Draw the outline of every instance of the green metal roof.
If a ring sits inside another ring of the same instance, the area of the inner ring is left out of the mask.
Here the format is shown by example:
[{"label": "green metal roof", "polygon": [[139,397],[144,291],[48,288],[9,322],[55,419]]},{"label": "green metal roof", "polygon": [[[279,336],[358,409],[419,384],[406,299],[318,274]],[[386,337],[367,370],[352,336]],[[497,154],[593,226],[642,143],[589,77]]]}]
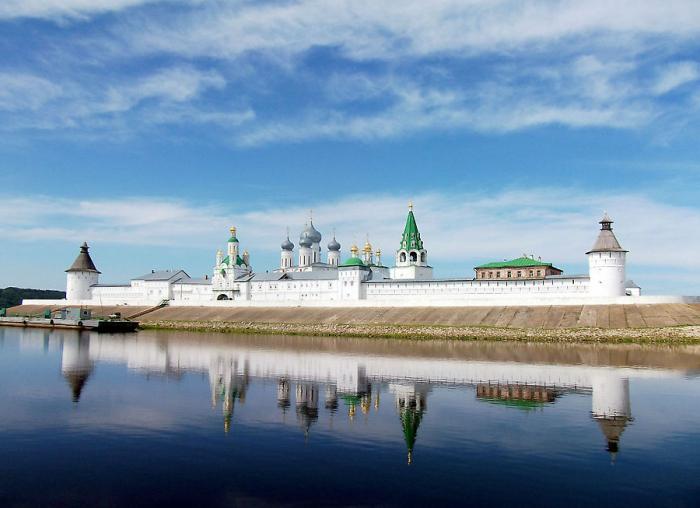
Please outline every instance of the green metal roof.
[{"label": "green metal roof", "polygon": [[543,408],[551,404],[552,402],[531,400],[515,399],[486,398],[480,398],[477,400],[492,404],[515,408],[527,411]]},{"label": "green metal roof", "polygon": [[366,266],[364,262],[358,257],[351,257],[346,260],[346,261],[339,265],[339,267],[348,267],[359,266],[363,267]]},{"label": "green metal roof", "polygon": [[412,210],[409,210],[401,242],[401,249],[410,250],[423,250],[423,244],[417,226],[414,215]]},{"label": "green metal roof", "polygon": [[360,404],[361,400],[361,397],[357,395],[348,394],[344,394],[339,397],[345,402],[346,405],[356,405]]},{"label": "green metal roof", "polygon": [[237,243],[239,242],[236,236],[231,236],[228,241],[230,243]]},{"label": "green metal roof", "polygon": [[520,257],[508,261],[496,262],[492,262],[480,265],[474,268],[512,268],[535,267],[552,267],[552,263],[548,263],[525,257]]},{"label": "green metal roof", "polygon": [[[245,264],[243,260],[240,256],[237,255],[236,260],[236,265],[238,266],[242,266]],[[230,265],[230,260],[229,256],[227,256],[223,259],[222,263],[226,265]]]}]

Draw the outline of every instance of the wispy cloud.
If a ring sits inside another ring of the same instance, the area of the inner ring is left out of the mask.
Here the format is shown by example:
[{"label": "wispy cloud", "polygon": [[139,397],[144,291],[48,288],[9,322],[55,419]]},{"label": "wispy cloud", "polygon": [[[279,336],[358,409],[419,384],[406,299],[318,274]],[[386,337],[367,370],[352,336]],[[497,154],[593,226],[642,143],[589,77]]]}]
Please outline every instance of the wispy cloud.
[{"label": "wispy cloud", "polygon": [[[299,117],[262,122],[248,128],[235,139],[242,145],[255,145],[281,141],[301,141],[314,138],[359,139],[388,138],[419,131],[465,129],[481,132],[505,133],[543,125],[557,124],[573,127],[638,128],[648,124],[658,113],[656,105],[635,88],[632,81],[619,75],[631,66],[620,64],[605,66],[592,56],[577,60],[565,69],[540,68],[526,71],[507,80],[482,79],[468,88],[460,88],[454,85],[441,87],[419,84],[409,78],[403,79],[397,76],[376,79],[355,75],[343,76],[344,80],[359,85],[349,90],[347,86],[329,86],[330,107],[308,111]],[[358,88],[371,98],[384,97],[386,105],[365,113],[355,112]],[[538,79],[537,85],[525,83],[534,74]],[[543,88],[554,92],[543,94]],[[334,81],[340,81],[341,77],[335,76]]]},{"label": "wispy cloud", "polygon": [[[48,0],[10,1],[0,6],[0,18],[34,17],[79,20],[40,38],[32,57],[4,65],[0,75],[0,122],[4,131],[42,130],[56,133],[122,139],[145,128],[206,123],[218,126],[217,134],[242,146],[327,138],[375,140],[438,131],[510,132],[546,125],[616,129],[655,129],[669,136],[669,125],[694,125],[700,105],[693,83],[698,79],[698,63],[682,56],[696,46],[700,27],[700,3],[690,0],[610,1],[448,0],[394,2],[371,0],[298,0],[274,2],[174,0]],[[57,47],[64,57],[60,72],[38,54],[55,54]],[[90,17],[105,11],[115,14],[96,21]],[[330,66],[313,61],[320,51]],[[291,98],[280,106],[277,97]]]},{"label": "wispy cloud", "polygon": [[684,61],[671,64],[662,69],[657,78],[656,82],[653,87],[653,92],[660,94],[665,94],[683,85],[700,79],[700,64],[690,61]]},{"label": "wispy cloud", "polygon": [[108,88],[102,103],[96,108],[98,111],[111,112],[128,111],[141,102],[148,99],[153,99],[174,102],[186,102],[197,98],[201,92],[209,88],[220,89],[224,87],[226,83],[225,79],[218,73],[214,71],[203,72],[192,68],[178,67],[165,69],[138,80],[134,83]]},{"label": "wispy cloud", "polygon": [[144,4],[157,2],[163,0],[4,0],[0,5],[0,19],[27,18],[61,19],[65,18],[72,19],[85,19],[91,15],[119,11]]},{"label": "wispy cloud", "polygon": [[128,40],[142,52],[172,52],[180,55],[231,58],[249,51],[268,51],[295,54],[317,46],[337,47],[348,57],[360,60],[406,56],[423,56],[437,53],[526,52],[537,46],[576,42],[576,38],[596,36],[597,42],[619,46],[628,38],[665,35],[690,38],[700,30],[700,6],[692,0],[648,1],[641,3],[629,0],[614,2],[595,0],[583,3],[570,0],[557,2],[506,0],[497,1],[481,0],[462,1],[448,0],[394,2],[370,0],[339,0],[331,5],[321,0],[301,0],[290,2],[246,2],[210,5],[198,10],[176,14],[168,27],[146,21],[127,32]]},{"label": "wispy cloud", "polygon": [[[245,105],[228,106],[228,110],[222,111],[206,104],[201,101],[203,94],[223,90],[227,80],[216,70],[200,70],[192,66],[177,66],[160,69],[134,79],[124,78],[105,84],[102,80],[88,84],[69,79],[56,83],[35,75],[21,74],[0,74],[0,111],[5,110],[8,116],[0,128],[5,131],[34,129],[78,133],[84,131],[94,136],[101,135],[110,136],[125,129],[125,123],[129,125],[127,135],[135,133],[150,125],[167,124],[216,124],[231,128],[256,117],[253,110]],[[134,123],[125,122],[128,118]]]},{"label": "wispy cloud", "polygon": [[34,75],[23,73],[0,73],[0,111],[4,110],[12,112],[23,111],[36,111],[52,100],[62,96],[62,88],[58,85],[46,79]]}]

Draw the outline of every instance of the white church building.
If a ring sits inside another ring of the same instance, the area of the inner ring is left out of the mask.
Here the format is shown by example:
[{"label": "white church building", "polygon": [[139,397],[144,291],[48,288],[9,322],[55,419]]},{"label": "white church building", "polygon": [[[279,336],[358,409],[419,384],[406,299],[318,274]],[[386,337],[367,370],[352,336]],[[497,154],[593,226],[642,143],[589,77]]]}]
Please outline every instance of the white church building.
[{"label": "white church building", "polygon": [[[163,304],[186,306],[457,306],[484,305],[555,305],[603,303],[664,302],[680,301],[681,297],[642,297],[640,288],[626,278],[626,250],[622,248],[613,231],[613,221],[606,213],[599,222],[600,230],[592,248],[588,252],[589,274],[567,275],[553,267],[553,271],[526,270],[495,272],[493,277],[435,278],[428,260],[428,251],[419,231],[411,204],[405,225],[391,268],[383,264],[381,249],[374,250],[368,239],[362,250],[353,244],[348,258],[341,258],[341,246],[334,235],[328,244],[324,260],[321,234],[310,219],[301,233],[297,249],[288,236],[281,242],[279,267],[271,271],[257,272],[253,270],[248,250],[241,251],[236,229],[232,226],[225,251],[217,250],[212,276],[194,280],[183,270],[151,271],[124,284],[106,285],[99,282],[99,272],[91,258],[87,244],[82,244],[78,257],[67,271],[67,299],[56,303],[83,305],[154,305]],[[527,257],[516,259],[519,265],[545,265]]]}]

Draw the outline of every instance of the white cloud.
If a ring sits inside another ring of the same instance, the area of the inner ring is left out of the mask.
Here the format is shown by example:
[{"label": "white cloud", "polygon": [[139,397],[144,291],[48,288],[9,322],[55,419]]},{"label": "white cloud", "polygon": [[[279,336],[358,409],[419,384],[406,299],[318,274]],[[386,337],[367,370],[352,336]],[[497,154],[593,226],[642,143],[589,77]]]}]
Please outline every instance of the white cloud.
[{"label": "white cloud", "polygon": [[217,72],[213,71],[204,72],[191,68],[169,68],[145,77],[132,84],[122,84],[108,89],[102,102],[97,104],[95,108],[98,112],[113,112],[128,111],[141,102],[148,99],[153,99],[174,102],[186,102],[195,99],[204,91],[211,88],[220,89],[224,87],[226,83],[225,79]]},{"label": "white cloud", "polygon": [[683,85],[700,79],[700,66],[697,62],[687,61],[673,63],[667,66],[660,72],[652,89],[655,94],[661,95],[669,92]]},{"label": "white cloud", "polygon": [[[504,133],[542,125],[559,124],[574,127],[634,128],[646,125],[655,116],[653,104],[630,97],[623,98],[617,94],[609,94],[601,90],[597,93],[606,97],[595,99],[582,99],[571,87],[563,94],[542,94],[538,87],[494,82],[479,83],[476,89],[464,90],[451,88],[419,87],[409,81],[395,79],[372,86],[373,90],[382,90],[391,101],[390,106],[363,114],[334,109],[310,111],[298,118],[284,119],[250,126],[236,138],[241,145],[257,145],[282,141],[300,141],[317,138],[354,139],[372,139],[393,137],[425,130],[467,129],[482,132]],[[346,97],[347,93],[342,88],[340,93],[334,92],[333,97],[336,103],[339,97]],[[582,86],[580,77],[576,77],[569,86],[578,88]],[[554,85],[566,88],[562,82]],[[371,87],[362,81],[366,89]]]},{"label": "white cloud", "polygon": [[[209,92],[222,90],[226,85],[226,79],[216,70],[200,70],[191,66],[179,66],[159,70],[132,80],[122,80],[105,85],[101,82],[90,84],[67,80],[61,83],[53,83],[47,79],[31,75],[5,73],[0,75],[0,111],[5,110],[11,116],[0,128],[6,130],[38,129],[63,131],[67,128],[73,131],[84,129],[91,135],[106,134],[112,139],[123,130],[125,137],[147,125],[193,123],[222,125],[228,127],[237,126],[256,117],[253,110],[245,106],[231,106],[225,111],[198,104],[203,95]],[[124,116],[130,113],[134,115],[126,127]]]},{"label": "white cloud", "polygon": [[0,5],[0,19],[25,18],[85,18],[90,15],[118,11],[144,4],[153,3],[160,0],[4,0]]},{"label": "white cloud", "polygon": [[22,73],[0,73],[0,110],[10,111],[12,112],[25,110],[32,111],[36,111],[50,101],[61,96],[62,92],[62,88],[46,79],[34,75]]},{"label": "white cloud", "polygon": [[[676,131],[661,124],[686,125],[695,120],[696,99],[689,90],[673,104],[659,96],[697,78],[697,64],[685,61],[666,67],[658,62],[678,48],[693,44],[700,32],[700,3],[688,0],[619,1],[447,0],[394,2],[371,0],[299,0],[271,2],[181,0],[178,7],[149,16],[130,8],[146,0],[56,0],[19,2],[14,0],[0,8],[7,16],[66,16],[125,10],[94,32],[70,34],[70,40],[50,35],[51,47],[61,47],[61,54],[74,53],[58,78],[50,78],[51,72],[24,74],[28,92],[23,94],[23,83],[0,82],[0,110],[5,110],[0,127],[4,131],[37,129],[76,133],[92,138],[125,139],[134,132],[164,124],[206,123],[218,126],[239,146],[323,138],[379,139],[435,130],[468,130],[502,133],[545,125],[634,129],[652,126],[668,135]],[[318,47],[330,48],[336,71],[329,77],[303,60],[308,51]],[[99,68],[128,64],[135,77],[112,82]],[[179,63],[153,72],[152,61],[173,56]],[[282,108],[270,107],[272,97],[289,93],[294,98]],[[658,77],[650,84],[648,75],[661,65]],[[350,68],[336,53],[357,61]]]},{"label": "white cloud", "polygon": [[674,37],[692,37],[700,31],[700,4],[692,0],[649,0],[642,3],[631,0],[611,2],[604,0],[551,2],[512,0],[434,0],[430,2],[415,0],[400,2],[369,0],[340,0],[330,4],[322,0],[301,0],[291,2],[214,4],[174,19],[167,26],[149,23],[137,25],[124,37],[145,53],[165,51],[182,55],[232,58],[249,51],[264,51],[288,54],[296,54],[317,46],[338,47],[349,57],[362,60],[410,55],[423,56],[438,53],[466,53],[520,51],[535,45],[558,44],[567,39],[594,36],[597,42],[619,47],[625,43],[625,37],[668,35]]}]

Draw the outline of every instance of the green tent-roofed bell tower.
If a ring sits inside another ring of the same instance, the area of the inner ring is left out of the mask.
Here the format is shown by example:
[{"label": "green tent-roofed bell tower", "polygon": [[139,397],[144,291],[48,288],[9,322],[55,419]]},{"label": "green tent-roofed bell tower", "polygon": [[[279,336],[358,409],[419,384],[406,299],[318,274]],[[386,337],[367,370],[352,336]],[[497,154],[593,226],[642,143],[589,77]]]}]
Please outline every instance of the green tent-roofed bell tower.
[{"label": "green tent-roofed bell tower", "polygon": [[420,234],[413,211],[413,203],[409,202],[409,209],[399,249],[397,250],[395,267],[392,268],[392,273],[391,278],[400,279],[432,279],[433,275],[432,270],[427,261],[427,252]]}]

